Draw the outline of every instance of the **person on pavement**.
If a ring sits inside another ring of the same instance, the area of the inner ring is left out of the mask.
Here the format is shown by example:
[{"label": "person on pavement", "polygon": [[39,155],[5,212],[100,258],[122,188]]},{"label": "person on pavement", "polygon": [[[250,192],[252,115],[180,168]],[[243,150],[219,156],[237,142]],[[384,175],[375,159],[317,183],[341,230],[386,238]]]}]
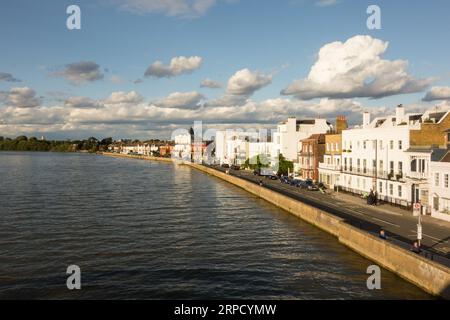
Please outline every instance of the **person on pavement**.
[{"label": "person on pavement", "polygon": [[419,245],[417,241],[416,240],[413,244],[412,248],[409,250],[415,253],[420,254],[421,250]]}]

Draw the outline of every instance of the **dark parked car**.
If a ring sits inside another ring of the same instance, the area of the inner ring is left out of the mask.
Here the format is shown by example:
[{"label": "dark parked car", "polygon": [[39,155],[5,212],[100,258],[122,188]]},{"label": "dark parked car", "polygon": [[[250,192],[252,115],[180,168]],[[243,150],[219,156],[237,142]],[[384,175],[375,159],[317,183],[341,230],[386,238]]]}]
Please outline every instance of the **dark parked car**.
[{"label": "dark parked car", "polygon": [[240,170],[240,166],[237,165],[233,165],[232,164],[231,169],[236,170]]},{"label": "dark parked car", "polygon": [[290,183],[290,179],[286,176],[281,176],[280,181],[282,183],[288,184]]},{"label": "dark parked car", "polygon": [[222,164],[221,166],[224,168],[229,168],[231,167],[227,164]]},{"label": "dark parked car", "polygon": [[311,179],[308,179],[304,181],[304,185],[303,187],[308,190],[311,191],[318,191],[319,189],[314,183]]}]

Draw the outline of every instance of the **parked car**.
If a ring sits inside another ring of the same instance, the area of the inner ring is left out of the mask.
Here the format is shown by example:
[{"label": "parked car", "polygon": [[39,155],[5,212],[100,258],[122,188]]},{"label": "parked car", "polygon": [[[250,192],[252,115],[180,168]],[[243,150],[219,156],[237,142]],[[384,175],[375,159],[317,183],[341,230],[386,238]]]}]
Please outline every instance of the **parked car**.
[{"label": "parked car", "polygon": [[290,182],[290,181],[289,177],[285,176],[281,176],[280,178],[280,182],[282,183],[289,184]]},{"label": "parked car", "polygon": [[224,168],[229,168],[231,167],[227,164],[222,164],[221,166]]},{"label": "parked car", "polygon": [[268,176],[264,176],[267,178],[273,180],[278,180],[278,177],[275,175],[266,175]]},{"label": "parked car", "polygon": [[240,166],[236,165],[232,165],[231,168],[233,170],[240,170]]},{"label": "parked car", "polygon": [[314,183],[311,179],[308,179],[303,182],[305,182],[304,187],[306,189],[310,191],[318,191],[319,189],[317,185],[315,184]]}]

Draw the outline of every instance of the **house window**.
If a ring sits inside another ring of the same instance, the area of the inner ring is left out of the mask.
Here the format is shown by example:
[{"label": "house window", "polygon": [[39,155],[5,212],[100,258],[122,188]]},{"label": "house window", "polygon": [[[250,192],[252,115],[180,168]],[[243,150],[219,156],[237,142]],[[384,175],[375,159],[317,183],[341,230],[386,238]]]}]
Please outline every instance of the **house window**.
[{"label": "house window", "polygon": [[366,173],[367,171],[366,166],[367,168],[367,161],[365,158],[363,161],[363,173]]},{"label": "house window", "polygon": [[435,186],[438,187],[439,187],[440,182],[439,180],[440,176],[439,173],[435,173],[435,180],[434,178]]},{"label": "house window", "polygon": [[393,150],[394,146],[394,142],[392,139],[390,142],[390,149]]},{"label": "house window", "polygon": [[398,143],[398,149],[401,150],[402,150],[402,140],[399,140]]},{"label": "house window", "polygon": [[379,142],[380,149],[382,150],[383,148],[383,142],[381,139]]},{"label": "house window", "polygon": [[363,141],[363,148],[366,149],[366,141]]},{"label": "house window", "polygon": [[403,162],[399,161],[398,164],[398,170],[399,174],[402,174],[403,170]]},{"label": "house window", "polygon": [[393,184],[389,184],[389,193],[392,197],[393,195]]},{"label": "house window", "polygon": [[379,193],[381,194],[383,191],[383,184],[380,180],[379,185]]},{"label": "house window", "polygon": [[398,187],[398,197],[402,197],[402,187],[400,184]]},{"label": "house window", "polygon": [[450,175],[446,174],[444,176],[444,187],[447,188],[449,187],[449,176]]},{"label": "house window", "polygon": [[390,165],[389,172],[392,176],[394,173],[394,161],[390,161]]}]

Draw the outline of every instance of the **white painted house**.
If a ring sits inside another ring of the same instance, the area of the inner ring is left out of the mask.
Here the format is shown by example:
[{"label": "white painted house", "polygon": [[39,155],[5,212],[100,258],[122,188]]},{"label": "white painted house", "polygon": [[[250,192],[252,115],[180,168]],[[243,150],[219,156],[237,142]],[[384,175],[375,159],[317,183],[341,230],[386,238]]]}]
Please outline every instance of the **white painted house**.
[{"label": "white painted house", "polygon": [[216,161],[220,164],[229,164],[242,165],[247,159],[251,159],[259,155],[263,155],[268,159],[278,159],[278,149],[274,142],[261,141],[261,140],[268,140],[260,137],[259,133],[253,131],[249,132],[239,131],[227,130],[225,131],[217,131],[215,141],[215,155]]},{"label": "white painted house", "polygon": [[409,156],[405,151],[409,149],[409,136],[411,128],[418,129],[420,125],[419,120],[415,115],[405,114],[403,107],[397,107],[395,116],[377,118],[371,121],[369,113],[365,112],[363,116],[363,125],[342,132],[342,170],[341,189],[355,193],[367,193],[373,190],[377,192],[380,199],[406,206],[411,203],[411,191],[408,187],[406,177],[409,172]]},{"label": "white painted house", "polygon": [[300,141],[307,138],[313,134],[324,134],[330,131],[332,131],[333,127],[326,119],[310,119],[298,120],[294,117],[290,117],[284,122],[278,124],[276,133],[274,133],[273,140],[278,147],[280,153],[289,161],[298,162],[298,155],[301,149],[301,143]]},{"label": "white painted house", "polygon": [[192,139],[193,141],[191,134],[189,133],[181,133],[174,136],[174,141],[175,143],[174,148],[172,153],[172,157],[178,159],[186,160],[187,161],[191,161]]}]

